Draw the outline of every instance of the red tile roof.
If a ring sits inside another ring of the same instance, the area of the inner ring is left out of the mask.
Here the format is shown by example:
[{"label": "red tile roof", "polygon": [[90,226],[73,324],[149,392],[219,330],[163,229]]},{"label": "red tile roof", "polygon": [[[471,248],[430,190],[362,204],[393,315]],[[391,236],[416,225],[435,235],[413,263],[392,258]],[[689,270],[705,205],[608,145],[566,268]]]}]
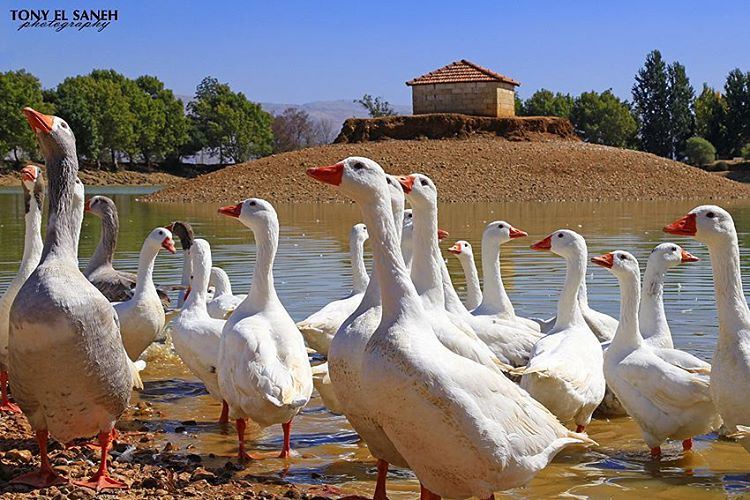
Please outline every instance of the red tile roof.
[{"label": "red tile roof", "polygon": [[417,85],[468,82],[497,81],[517,86],[521,84],[520,83],[506,76],[494,72],[464,59],[462,59],[406,82],[408,86]]}]

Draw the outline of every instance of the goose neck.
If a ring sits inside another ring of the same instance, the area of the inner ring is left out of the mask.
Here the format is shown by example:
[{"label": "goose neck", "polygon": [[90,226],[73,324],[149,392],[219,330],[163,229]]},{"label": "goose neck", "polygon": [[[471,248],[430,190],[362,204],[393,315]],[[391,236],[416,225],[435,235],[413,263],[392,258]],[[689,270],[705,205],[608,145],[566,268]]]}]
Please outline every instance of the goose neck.
[{"label": "goose neck", "polygon": [[74,198],[74,185],[78,170],[78,165],[75,153],[59,158],[54,158],[47,161],[47,169],[49,177],[49,216],[45,242],[41,257],[43,261],[53,256],[58,259],[64,260],[77,267],[77,244],[81,226],[77,222]]},{"label": "goose neck", "polygon": [[586,261],[586,251],[581,252],[576,252],[572,255],[566,257],[566,276],[562,292],[558,303],[557,318],[555,328],[558,329],[577,325],[584,324],[584,320],[579,302],[579,292],[584,283],[587,266]]},{"label": "goose neck", "polygon": [[663,293],[666,270],[647,265],[641,292],[641,299],[639,311],[639,325],[644,337],[649,337],[658,334],[665,334],[669,335],[669,326],[666,319],[663,301]]},{"label": "goose neck", "polygon": [[227,274],[223,270],[219,270],[219,271],[212,274],[213,278],[214,292],[214,297],[216,297],[227,294],[228,296],[233,294],[231,283]]},{"label": "goose neck", "polygon": [[433,306],[440,308],[444,307],[443,279],[438,259],[442,260],[438,244],[437,235],[438,224],[437,219],[437,208],[431,205],[426,206],[413,207],[413,243],[411,277],[418,294]]},{"label": "goose neck", "polygon": [[119,228],[119,218],[114,208],[105,210],[101,218],[101,223],[100,240],[90,261],[87,267],[87,271],[92,271],[104,265],[112,265],[114,255],[116,250]]},{"label": "goose neck", "polygon": [[366,289],[369,279],[364,261],[364,240],[354,235],[350,239],[350,254],[352,270],[353,286],[353,291],[360,293]]},{"label": "goose neck", "polygon": [[500,265],[500,246],[496,243],[483,238],[482,247],[482,265],[484,281],[484,285],[482,305],[482,310],[489,314],[502,314],[511,316],[515,316],[514,309],[505,289],[502,279]]},{"label": "goose neck", "polygon": [[269,218],[267,222],[260,227],[253,228],[256,245],[256,259],[252,279],[252,283],[247,297],[238,308],[248,313],[263,309],[268,303],[279,302],[274,285],[273,266],[277,249],[279,228],[277,220]]},{"label": "goose neck", "polygon": [[373,243],[372,247],[376,284],[380,288],[382,309],[381,322],[386,323],[392,323],[407,307],[420,309],[419,300],[404,263],[400,248],[400,244],[392,211],[388,205],[387,196],[375,196],[373,200],[359,203],[362,215]]},{"label": "goose neck", "polygon": [[744,294],[741,278],[739,248],[736,233],[732,233],[723,240],[709,246],[709,252],[712,266],[719,323],[719,341],[732,339],[736,337],[739,332],[746,332],[750,326],[750,313]]},{"label": "goose neck", "polygon": [[29,207],[25,217],[25,227],[24,248],[22,260],[19,272],[24,278],[28,278],[40,261],[44,245],[41,233],[42,219],[42,209],[36,198],[32,195],[29,201]]},{"label": "goose neck", "polygon": [[618,350],[622,348],[627,349],[636,349],[642,344],[643,339],[640,332],[638,318],[638,310],[640,299],[640,286],[638,274],[626,274],[618,277],[620,288],[620,317],[617,330],[610,346],[610,349]]},{"label": "goose neck", "polygon": [[143,244],[139,257],[136,286],[134,293],[134,298],[139,297],[146,292],[152,291],[156,294],[156,289],[153,280],[153,271],[156,259],[159,252],[159,248],[154,248],[148,241]]},{"label": "goose neck", "polygon": [[479,280],[478,273],[473,257],[467,256],[459,260],[466,278],[466,285],[467,289],[466,298],[466,307],[471,310],[478,307],[483,301],[483,295]]}]

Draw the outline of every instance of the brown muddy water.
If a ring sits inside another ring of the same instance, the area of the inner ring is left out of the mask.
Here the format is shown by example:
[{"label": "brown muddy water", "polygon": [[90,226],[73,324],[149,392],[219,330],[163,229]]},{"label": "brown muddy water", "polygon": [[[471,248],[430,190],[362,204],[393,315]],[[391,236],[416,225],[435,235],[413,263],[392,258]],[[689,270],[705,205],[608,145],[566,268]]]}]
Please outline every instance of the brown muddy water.
[{"label": "brown muddy water", "polygon": [[[558,228],[569,227],[586,236],[592,255],[621,248],[633,252],[643,265],[654,245],[671,239],[660,228],[699,203],[671,202],[458,204],[441,206],[440,226],[451,233],[443,248],[460,238],[471,242],[479,259],[481,233],[486,223],[502,218],[531,235],[501,247],[503,280],[519,315],[545,317],[553,316],[564,275],[564,261],[550,254],[531,251],[529,245]],[[595,497],[723,498],[729,495],[750,495],[750,457],[739,445],[718,440],[715,434],[699,437],[693,455],[684,458],[679,443],[668,444],[661,462],[652,461],[635,425],[627,418],[593,421],[588,431],[600,445],[587,451],[565,451],[527,486],[504,493],[512,497],[539,498],[554,496]],[[360,221],[357,207],[345,205],[278,205],[281,233],[275,272],[278,293],[294,319],[298,321],[328,302],[346,295],[351,285],[347,238],[351,225]],[[146,354],[145,391],[134,396],[133,403],[147,400],[155,411],[138,416],[149,429],[162,430],[158,439],[221,464],[236,451],[234,427],[221,428],[216,422],[221,408],[181,363],[168,344],[154,344]],[[235,293],[248,291],[255,256],[251,232],[237,222],[215,214],[219,204],[171,205],[137,203],[144,189],[87,188],[87,195],[105,193],[114,199],[120,211],[121,229],[116,268],[135,271],[142,239],[155,227],[179,219],[192,222],[196,235],[211,242],[214,264],[223,267],[231,277]],[[290,482],[334,484],[347,493],[372,494],[375,476],[374,462],[343,417],[329,414],[316,396],[294,422],[292,444],[299,455],[286,464],[274,458],[250,464],[244,473],[256,476],[282,476]],[[670,271],[665,289],[666,308],[676,345],[710,361],[717,332],[713,287],[706,248],[690,239],[674,240],[704,260]],[[0,190],[0,225],[3,241],[0,251],[0,284],[4,289],[16,270],[23,246],[23,203],[18,189]],[[590,305],[617,317],[620,300],[615,278],[600,268],[588,270]],[[419,486],[410,472],[393,469],[389,477],[390,499],[416,498]],[[183,256],[160,254],[154,276],[157,283],[178,284]],[[750,202],[725,202],[737,222],[741,245],[750,247]],[[98,241],[98,218],[86,215],[80,249],[82,267]],[[249,449],[278,449],[281,444],[280,425],[250,435]],[[457,288],[462,292],[464,281],[459,263],[452,257],[447,260]],[[742,250],[742,264],[745,277],[750,277],[749,252]]]}]

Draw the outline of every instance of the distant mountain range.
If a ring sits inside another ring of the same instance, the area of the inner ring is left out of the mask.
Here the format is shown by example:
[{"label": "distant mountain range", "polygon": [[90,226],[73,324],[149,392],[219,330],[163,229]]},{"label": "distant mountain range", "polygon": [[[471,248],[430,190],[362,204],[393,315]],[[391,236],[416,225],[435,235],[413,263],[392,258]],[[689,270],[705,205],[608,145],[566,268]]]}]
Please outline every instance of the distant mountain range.
[{"label": "distant mountain range", "polygon": [[[353,102],[353,99],[339,99],[341,100],[323,101],[318,101],[302,104],[270,103],[260,103],[264,110],[274,115],[282,113],[285,109],[290,108],[301,109],[307,112],[313,120],[319,121],[326,120],[330,120],[336,131],[340,130],[341,126],[346,119],[354,117],[362,118],[369,116],[362,106]],[[392,104],[393,107],[397,114],[411,114],[411,105],[404,105]],[[178,95],[177,97],[182,100],[186,105],[192,99],[192,96]]]}]

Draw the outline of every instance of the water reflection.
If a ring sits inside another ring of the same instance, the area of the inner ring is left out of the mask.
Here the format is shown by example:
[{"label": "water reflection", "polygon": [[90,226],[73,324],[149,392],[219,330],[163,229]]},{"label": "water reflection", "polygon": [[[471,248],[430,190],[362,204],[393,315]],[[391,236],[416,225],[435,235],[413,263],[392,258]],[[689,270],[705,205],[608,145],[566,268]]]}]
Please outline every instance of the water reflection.
[{"label": "water reflection", "polygon": [[[472,243],[479,263],[481,233],[486,223],[503,218],[531,235],[503,246],[501,254],[504,281],[519,315],[546,317],[553,315],[564,276],[563,259],[527,247],[562,226],[574,229],[586,236],[591,254],[622,248],[634,252],[643,266],[653,246],[674,237],[661,233],[661,227],[695,206],[696,202],[624,202],[620,203],[492,204],[447,205],[440,208],[440,226],[452,232],[444,247],[461,238]],[[716,497],[750,492],[747,454],[739,446],[708,436],[697,439],[693,456],[684,458],[679,443],[664,446],[665,459],[653,463],[635,425],[627,419],[595,420],[587,430],[600,446],[590,451],[568,450],[526,487],[506,493],[514,497],[537,498],[562,495],[608,497],[628,497],[638,494],[661,498]],[[281,226],[280,247],[275,268],[278,293],[294,319],[301,319],[333,299],[344,296],[351,285],[347,239],[351,225],[359,221],[359,211],[352,205],[277,205]],[[220,407],[182,365],[167,344],[153,346],[147,351],[146,390],[133,399],[154,405],[128,425],[160,431],[159,438],[177,448],[201,455],[207,463],[223,464],[236,450],[234,428],[217,424]],[[215,262],[229,273],[236,293],[246,293],[254,261],[254,245],[250,231],[234,221],[216,214],[217,204],[175,205],[142,204],[135,201],[144,189],[89,190],[88,194],[108,193],[115,200],[121,216],[121,231],[115,267],[135,271],[141,242],[151,229],[178,219],[191,221],[197,235],[211,242]],[[294,422],[292,445],[301,455],[293,459],[283,479],[307,483],[333,483],[348,492],[371,493],[375,476],[374,462],[344,419],[326,412],[317,396]],[[690,239],[674,240],[704,260],[669,271],[665,291],[666,310],[677,346],[710,360],[717,332],[715,305],[706,248]],[[0,224],[4,244],[0,248],[0,285],[4,288],[16,271],[23,245],[22,202],[19,190],[0,189]],[[613,315],[618,316],[618,291],[615,279],[603,269],[591,268],[587,276],[591,306]],[[178,283],[182,264],[180,253],[158,257],[154,277],[161,284]],[[409,471],[393,470],[390,475],[389,498],[414,498],[418,485]],[[737,222],[741,243],[750,249],[750,202],[725,202]],[[272,459],[250,464],[242,473],[265,481],[279,481],[284,462]],[[280,427],[249,432],[250,446],[262,451],[279,449],[281,442]],[[84,222],[80,250],[82,267],[98,242],[99,220],[87,215]],[[447,262],[457,288],[462,292],[465,284],[458,261],[451,257]],[[744,278],[750,277],[747,250],[742,251]]]}]

